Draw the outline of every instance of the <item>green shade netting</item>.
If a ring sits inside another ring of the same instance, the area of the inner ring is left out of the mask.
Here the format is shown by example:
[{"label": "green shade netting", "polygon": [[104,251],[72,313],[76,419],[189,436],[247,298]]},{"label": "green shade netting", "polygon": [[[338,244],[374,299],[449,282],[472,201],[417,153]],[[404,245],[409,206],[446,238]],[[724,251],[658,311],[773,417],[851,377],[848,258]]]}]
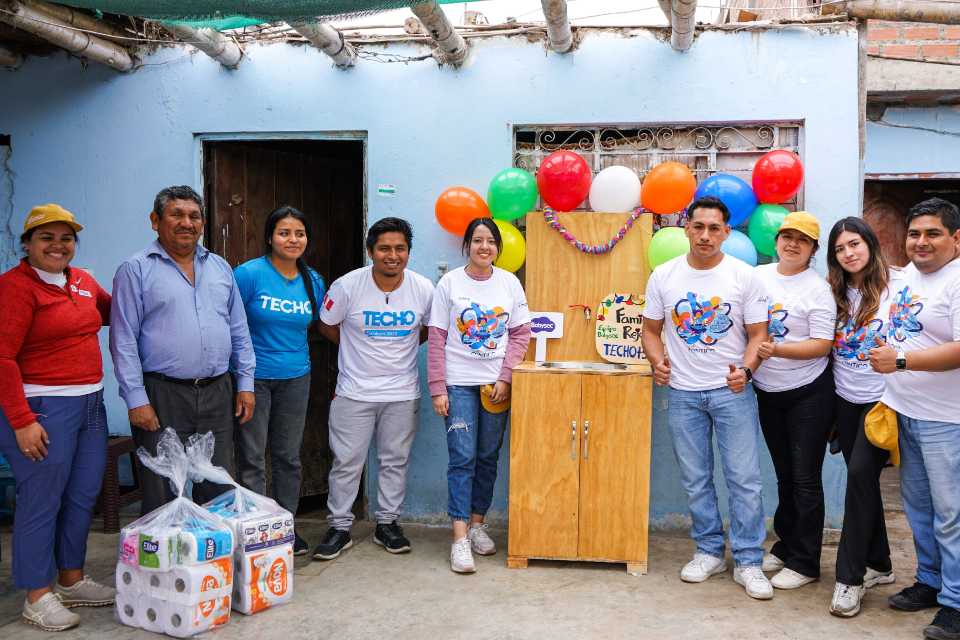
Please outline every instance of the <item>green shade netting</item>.
[{"label": "green shade netting", "polygon": [[[267,22],[312,19],[333,19],[364,15],[388,10],[405,8],[417,3],[410,0],[76,0],[66,0],[61,3],[75,7],[160,20],[178,22],[195,27],[206,27],[218,29],[233,29]],[[480,0],[437,0],[438,4],[459,4]]]}]

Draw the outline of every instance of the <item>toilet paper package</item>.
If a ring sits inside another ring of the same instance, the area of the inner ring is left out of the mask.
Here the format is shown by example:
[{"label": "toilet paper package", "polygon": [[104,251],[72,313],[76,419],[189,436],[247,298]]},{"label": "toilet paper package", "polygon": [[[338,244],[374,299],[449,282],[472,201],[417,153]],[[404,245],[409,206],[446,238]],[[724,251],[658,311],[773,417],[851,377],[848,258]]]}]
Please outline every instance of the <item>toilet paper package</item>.
[{"label": "toilet paper package", "polygon": [[292,514],[281,507],[275,501],[243,488],[236,488],[227,491],[204,505],[210,512],[220,517],[233,527],[236,548],[242,552],[252,552],[273,547],[292,544],[294,540],[294,522]]},{"label": "toilet paper package", "polygon": [[135,615],[136,626],[152,632],[163,633],[163,622],[167,613],[168,603],[164,601],[146,594],[141,594],[138,599]]},{"label": "toilet paper package", "polygon": [[118,562],[115,573],[115,584],[118,592],[138,594],[144,593],[146,589],[143,578],[142,572],[136,567],[122,562]]},{"label": "toilet paper package", "polygon": [[171,578],[166,596],[168,600],[183,604],[196,604],[205,599],[209,599],[209,592],[223,591],[227,594],[231,592],[233,584],[233,564],[231,558],[223,558],[202,564],[175,567],[170,573]]},{"label": "toilet paper package", "polygon": [[228,623],[231,609],[231,594],[225,594],[194,604],[185,604],[167,603],[162,620],[162,629],[165,634],[179,638],[192,636]]},{"label": "toilet paper package", "polygon": [[236,568],[233,595],[233,609],[248,615],[288,602],[293,596],[293,550],[291,544],[251,553],[237,553],[235,561]]},{"label": "toilet paper package", "polygon": [[233,532],[221,526],[212,528],[202,523],[190,523],[194,525],[183,529],[178,532],[178,542],[176,558],[176,563],[182,565],[195,565],[207,562],[219,558],[230,558],[233,550]]},{"label": "toilet paper package", "polygon": [[134,627],[138,627],[137,617],[138,601],[141,594],[133,591],[124,591],[118,590],[115,600],[115,613],[118,620],[123,624]]}]

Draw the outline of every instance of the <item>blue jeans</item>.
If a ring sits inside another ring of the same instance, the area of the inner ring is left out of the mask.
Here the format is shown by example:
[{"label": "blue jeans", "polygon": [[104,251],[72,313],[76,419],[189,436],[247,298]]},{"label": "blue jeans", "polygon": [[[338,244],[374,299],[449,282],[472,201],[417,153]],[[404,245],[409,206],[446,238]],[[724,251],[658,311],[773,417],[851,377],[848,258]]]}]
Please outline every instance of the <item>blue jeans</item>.
[{"label": "blue jeans", "polygon": [[960,424],[920,420],[899,415],[900,479],[905,512],[913,534],[918,564],[916,580],[940,591],[938,598],[941,605],[960,609],[960,489]]},{"label": "blue jeans", "polygon": [[762,483],[759,463],[760,435],[757,400],[752,386],[748,385],[742,393],[734,393],[726,387],[704,391],[684,391],[670,388],[668,415],[675,453],[681,474],[681,480],[688,497],[692,520],[691,536],[696,543],[698,552],[721,558],[724,554],[724,532],[714,480],[714,455],[712,434],[716,436],[723,473],[729,493],[730,539],[734,559],[737,566],[761,565],[764,552],[763,545],[766,535],[761,491]]},{"label": "blue jeans", "polygon": [[74,397],[46,396],[28,398],[28,404],[49,436],[48,456],[38,463],[28,459],[19,449],[13,429],[0,411],[0,450],[10,463],[16,483],[16,508],[13,531],[13,575],[16,588],[32,590],[50,586],[60,569],[83,569],[93,509],[101,487],[106,459],[107,439],[106,416],[102,390],[87,395]]},{"label": "blue jeans", "polygon": [[508,413],[491,414],[482,407],[480,399],[480,386],[448,386],[449,410],[445,420],[449,458],[448,473],[448,514],[453,520],[469,521],[471,514],[485,515],[491,505],[497,473],[499,453],[503,440]]}]

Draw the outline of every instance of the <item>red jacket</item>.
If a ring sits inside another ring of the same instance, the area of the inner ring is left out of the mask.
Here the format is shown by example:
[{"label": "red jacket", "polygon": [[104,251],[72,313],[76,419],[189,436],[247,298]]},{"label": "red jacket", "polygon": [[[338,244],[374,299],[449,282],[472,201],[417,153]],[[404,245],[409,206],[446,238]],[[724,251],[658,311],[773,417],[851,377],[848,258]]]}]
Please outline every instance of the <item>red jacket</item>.
[{"label": "red jacket", "polygon": [[66,271],[68,287],[62,288],[43,282],[24,258],[19,265],[0,276],[0,394],[0,407],[14,430],[22,428],[36,421],[36,417],[27,404],[23,389],[23,383],[52,386],[94,384],[104,377],[98,334],[100,327],[109,324],[111,298],[90,275],[80,269],[70,268]]}]

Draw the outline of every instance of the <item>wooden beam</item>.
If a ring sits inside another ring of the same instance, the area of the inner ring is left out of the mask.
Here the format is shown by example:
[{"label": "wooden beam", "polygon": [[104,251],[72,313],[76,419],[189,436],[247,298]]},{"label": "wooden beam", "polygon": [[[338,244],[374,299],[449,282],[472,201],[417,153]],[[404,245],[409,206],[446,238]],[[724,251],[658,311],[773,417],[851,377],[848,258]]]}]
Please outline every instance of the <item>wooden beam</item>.
[{"label": "wooden beam", "polygon": [[15,68],[19,66],[22,62],[22,57],[19,53],[0,44],[0,66]]},{"label": "wooden beam", "polygon": [[345,69],[354,66],[357,56],[355,48],[345,40],[342,33],[329,24],[318,22],[295,22],[290,24],[291,28],[304,37],[313,45],[332,58],[338,68]]},{"label": "wooden beam", "polygon": [[124,48],[114,43],[81,31],[50,14],[16,0],[0,0],[0,6],[7,11],[0,14],[0,20],[14,27],[35,35],[56,45],[77,56],[105,64],[119,71],[129,71],[134,67],[134,61],[130,53]]},{"label": "wooden beam", "polygon": [[692,46],[696,21],[695,17],[697,0],[672,0],[671,7],[671,45],[677,52],[685,52]]},{"label": "wooden beam", "polygon": [[566,0],[541,0],[542,7],[548,30],[548,40],[551,51],[563,54],[572,51],[574,44],[573,36],[568,17]]},{"label": "wooden beam", "polygon": [[439,5],[433,0],[429,0],[412,5],[411,9],[423,25],[443,55],[443,60],[455,66],[461,65],[466,59],[468,52],[467,44],[461,35],[457,33]]},{"label": "wooden beam", "polygon": [[889,21],[924,22],[942,24],[960,24],[960,4],[926,0],[851,0],[841,4],[837,9],[844,10],[851,17],[862,19],[875,19]]},{"label": "wooden beam", "polygon": [[195,28],[184,25],[164,23],[164,27],[170,31],[180,40],[192,45],[218,62],[228,69],[235,69],[239,64],[243,56],[243,52],[236,42],[217,31],[210,28]]}]

